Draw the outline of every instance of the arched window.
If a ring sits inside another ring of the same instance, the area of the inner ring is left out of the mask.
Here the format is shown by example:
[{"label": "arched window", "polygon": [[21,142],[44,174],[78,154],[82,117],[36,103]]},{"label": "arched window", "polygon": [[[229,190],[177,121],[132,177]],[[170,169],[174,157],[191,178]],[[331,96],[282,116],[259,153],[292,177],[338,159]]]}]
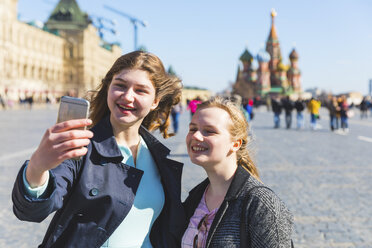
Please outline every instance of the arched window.
[{"label": "arched window", "polygon": [[75,57],[74,56],[73,46],[71,44],[69,47],[69,57],[71,58]]}]

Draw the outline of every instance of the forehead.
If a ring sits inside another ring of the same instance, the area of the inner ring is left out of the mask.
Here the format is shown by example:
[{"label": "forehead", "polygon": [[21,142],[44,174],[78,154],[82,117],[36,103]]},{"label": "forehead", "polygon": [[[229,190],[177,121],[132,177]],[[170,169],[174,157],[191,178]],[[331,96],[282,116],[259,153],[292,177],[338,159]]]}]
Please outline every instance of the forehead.
[{"label": "forehead", "polygon": [[216,107],[206,107],[208,108],[203,108],[197,111],[194,115],[192,122],[194,122],[198,124],[208,125],[227,128],[232,122],[229,114],[224,110],[220,108]]},{"label": "forehead", "polygon": [[136,69],[124,69],[119,72],[113,75],[113,81],[115,80],[119,80],[119,81],[123,80],[127,82],[135,83],[139,83],[147,85],[150,84],[152,85],[152,83],[149,77],[149,75],[147,71]]}]

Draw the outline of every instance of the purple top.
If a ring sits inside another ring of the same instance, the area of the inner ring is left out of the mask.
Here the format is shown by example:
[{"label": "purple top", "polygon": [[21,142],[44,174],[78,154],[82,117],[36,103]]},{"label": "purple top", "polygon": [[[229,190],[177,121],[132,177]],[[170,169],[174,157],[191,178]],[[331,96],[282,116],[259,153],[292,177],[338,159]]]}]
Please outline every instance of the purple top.
[{"label": "purple top", "polygon": [[[181,247],[184,248],[193,248],[194,237],[198,234],[198,247],[205,247],[208,234],[210,228],[216,214],[218,210],[218,207],[210,212],[207,206],[205,199],[205,195],[209,187],[208,186],[205,191],[199,204],[190,220],[188,227],[183,235]],[[198,232],[198,225],[203,217],[207,215],[205,222],[206,225],[202,225]]]}]

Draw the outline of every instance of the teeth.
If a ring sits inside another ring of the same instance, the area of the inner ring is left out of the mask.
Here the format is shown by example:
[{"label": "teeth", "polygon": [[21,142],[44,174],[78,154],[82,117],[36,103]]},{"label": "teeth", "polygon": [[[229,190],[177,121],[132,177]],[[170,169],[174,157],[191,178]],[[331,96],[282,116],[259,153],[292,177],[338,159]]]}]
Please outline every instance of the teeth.
[{"label": "teeth", "polygon": [[192,147],[192,150],[195,151],[203,151],[207,150],[207,148],[199,147],[194,147],[196,146]]},{"label": "teeth", "polygon": [[129,108],[119,104],[119,107],[125,110],[133,110],[133,108]]}]

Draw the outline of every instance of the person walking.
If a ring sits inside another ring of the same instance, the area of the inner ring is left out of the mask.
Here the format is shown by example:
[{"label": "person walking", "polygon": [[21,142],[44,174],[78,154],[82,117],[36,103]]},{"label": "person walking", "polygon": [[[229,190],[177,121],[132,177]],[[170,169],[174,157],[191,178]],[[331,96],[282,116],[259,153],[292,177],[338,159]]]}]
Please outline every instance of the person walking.
[{"label": "person walking", "polygon": [[340,111],[340,107],[338,106],[337,97],[333,96],[331,96],[327,104],[327,107],[329,111],[330,121],[330,127],[331,131],[337,131],[338,129],[339,124],[337,116],[339,111]]},{"label": "person walking", "polygon": [[291,235],[293,227],[293,216],[286,206],[272,190],[260,181],[258,171],[251,159],[247,149],[248,137],[248,124],[238,107],[231,102],[218,97],[200,104],[189,125],[189,131],[186,138],[187,151],[192,162],[202,167],[209,177],[192,189],[184,203],[187,218],[189,222],[184,227],[184,231],[181,248],[207,247],[235,247],[256,248],[279,247],[291,247]]},{"label": "person walking", "polygon": [[245,99],[244,104],[243,102],[243,106],[246,111],[248,115],[248,117],[246,118],[248,122],[252,121],[254,117],[254,110],[253,112],[254,106],[254,101],[251,99]]},{"label": "person walking", "polygon": [[282,105],[285,111],[285,114],[286,128],[289,129],[291,128],[292,118],[292,112],[294,108],[294,104],[290,98],[291,97],[287,96],[286,97],[282,99]]},{"label": "person walking", "polygon": [[183,110],[181,102],[172,107],[171,113],[172,121],[173,131],[176,135],[178,133],[179,123],[179,117]]},{"label": "person walking", "polygon": [[196,111],[197,107],[197,105],[201,103],[201,101],[200,97],[197,97],[195,98],[189,102],[188,106],[187,107],[188,110],[190,110],[191,117],[192,119],[192,117]]},{"label": "person walking", "polygon": [[368,101],[366,97],[365,96],[360,104],[360,113],[361,111],[360,117],[361,119],[369,117],[368,116],[367,112],[368,110]]},{"label": "person walking", "polygon": [[273,98],[272,98],[271,102],[272,110],[274,114],[274,128],[279,128],[280,126],[280,115],[282,111],[282,105],[280,101],[280,97],[278,96]]},{"label": "person walking", "polygon": [[308,104],[308,108],[310,113],[310,126],[312,130],[314,130],[318,129],[317,123],[317,119],[319,119],[319,112],[321,104],[322,103],[314,98],[311,98],[311,99]]},{"label": "person walking", "polygon": [[304,119],[303,112],[305,108],[305,104],[301,98],[300,96],[295,102],[294,104],[294,108],[295,108],[297,113],[296,116],[297,125],[297,129],[303,129],[304,127]]},{"label": "person walking", "polygon": [[341,125],[342,130],[344,133],[348,133],[349,132],[348,119],[348,115],[349,107],[347,103],[347,100],[345,96],[343,96],[341,97],[342,101],[341,100],[339,108],[340,107]]},{"label": "person walking", "polygon": [[0,104],[5,111],[6,109],[6,105],[5,100],[0,93]]},{"label": "person walking", "polygon": [[[169,116],[172,106],[180,101],[182,84],[178,78],[167,74],[160,59],[151,53],[136,51],[118,58],[106,75],[91,100],[90,119],[72,120],[56,124],[46,131],[37,149],[21,168],[16,179],[12,193],[13,211],[19,220],[40,222],[56,210],[40,247],[179,247],[185,218],[185,213],[180,201],[182,164],[167,158],[170,151],[149,132],[159,129],[164,138],[168,137]],[[87,126],[92,126],[91,130],[76,130]],[[73,159],[82,156],[80,160]]]}]

